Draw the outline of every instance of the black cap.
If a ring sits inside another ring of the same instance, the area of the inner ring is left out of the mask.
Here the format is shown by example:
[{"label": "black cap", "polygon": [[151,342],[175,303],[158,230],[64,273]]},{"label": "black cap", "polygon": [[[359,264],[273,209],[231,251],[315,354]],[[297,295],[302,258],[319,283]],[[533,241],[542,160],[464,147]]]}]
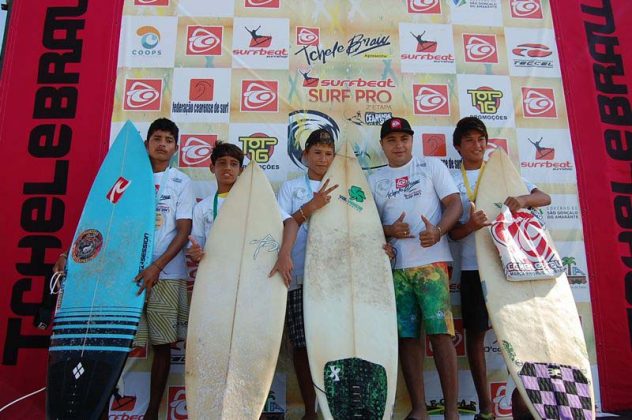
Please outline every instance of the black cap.
[{"label": "black cap", "polygon": [[394,117],[387,120],[382,124],[380,138],[381,139],[390,134],[396,132],[403,132],[408,134],[413,135],[414,133],[409,123],[406,119]]},{"label": "black cap", "polygon": [[310,147],[316,144],[330,144],[334,145],[335,141],[329,130],[322,128],[314,131],[309,135],[306,141],[304,150],[306,150]]}]

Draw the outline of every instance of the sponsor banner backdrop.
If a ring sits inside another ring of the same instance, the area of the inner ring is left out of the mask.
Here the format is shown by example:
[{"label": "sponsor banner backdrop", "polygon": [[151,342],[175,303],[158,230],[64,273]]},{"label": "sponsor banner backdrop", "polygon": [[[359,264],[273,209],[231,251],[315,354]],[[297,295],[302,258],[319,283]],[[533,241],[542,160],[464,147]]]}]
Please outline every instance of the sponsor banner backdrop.
[{"label": "sponsor banner backdrop", "polygon": [[[2,260],[0,271],[0,343],[2,354],[0,369],[0,407],[46,386],[47,359],[50,329],[44,330],[33,327],[41,305],[46,298],[51,269],[59,254],[69,246],[89,188],[108,147],[121,16],[123,1],[50,0],[45,2],[11,2],[5,51],[0,82],[0,144],[6,156],[3,166],[6,175],[0,189],[3,200],[0,249]],[[169,40],[161,37],[170,31],[161,24],[141,24],[146,27],[139,36],[134,30],[127,38],[129,59],[154,59],[144,53],[161,47],[165,56]],[[2,418],[44,418],[45,393],[41,392],[10,407],[0,414]]]},{"label": "sponsor banner backdrop", "polygon": [[[144,127],[159,115],[171,118],[180,125],[182,135],[179,155],[174,164],[193,177],[199,200],[216,190],[214,177],[208,169],[210,152],[218,140],[237,144],[263,168],[276,190],[284,180],[300,176],[305,169],[300,158],[309,132],[322,126],[330,129],[337,141],[350,140],[361,164],[367,173],[387,164],[379,144],[379,125],[393,115],[408,117],[415,131],[413,154],[440,158],[453,173],[460,169],[460,158],[452,144],[452,131],[459,118],[473,114],[486,121],[490,136],[488,152],[503,148],[526,178],[552,194],[554,204],[537,212],[556,237],[577,301],[581,302],[584,327],[592,362],[596,364],[589,294],[589,258],[584,248],[576,184],[576,169],[551,10],[548,0],[387,0],[378,7],[370,0],[295,2],[285,0],[126,0],[112,124],[114,130],[129,117]],[[476,394],[467,368],[459,303],[458,275],[450,283],[458,333],[454,343],[458,351],[460,411],[465,415],[478,412]],[[283,351],[268,407],[272,411],[287,411],[291,418],[301,413],[301,402],[291,364]],[[493,333],[486,338],[486,354],[492,395],[497,416],[510,414],[511,398],[506,393],[507,372]],[[182,419],[182,364],[174,362],[168,401],[163,404],[162,416]],[[429,345],[426,375],[427,404],[432,413],[441,414],[442,396]],[[396,412],[403,416],[407,411],[407,398],[403,383],[399,385]],[[135,360],[128,372],[147,372],[149,365],[142,360]]]},{"label": "sponsor banner backdrop", "polygon": [[[587,268],[578,249],[572,247],[564,254],[569,260],[566,268],[577,274],[572,275],[574,292],[580,287],[584,276],[589,279],[591,300],[594,316],[595,340],[602,403],[605,410],[618,411],[632,409],[632,302],[631,247],[630,198],[632,191],[630,140],[629,127],[632,123],[629,88],[630,82],[629,73],[632,68],[632,33],[628,30],[632,12],[632,3],[624,0],[552,0],[557,39],[564,40],[558,46],[569,115],[573,150],[577,165],[576,169],[585,238]],[[549,139],[544,134],[541,147],[556,149],[550,163],[568,161],[566,150],[558,157],[561,146],[558,139]],[[582,320],[586,328],[587,315],[584,311]],[[530,140],[540,141],[538,136]]]}]

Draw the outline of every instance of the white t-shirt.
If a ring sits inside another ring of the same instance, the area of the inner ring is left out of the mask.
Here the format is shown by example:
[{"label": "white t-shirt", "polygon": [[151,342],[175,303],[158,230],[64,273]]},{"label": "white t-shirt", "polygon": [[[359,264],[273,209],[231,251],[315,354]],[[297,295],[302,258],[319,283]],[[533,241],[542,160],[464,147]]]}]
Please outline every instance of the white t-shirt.
[{"label": "white t-shirt", "polygon": [[[313,197],[313,192],[319,190],[321,181],[308,180],[307,176],[306,175],[284,182],[278,192],[278,203],[282,210],[291,216],[304,204],[310,201]],[[303,279],[308,226],[308,220],[300,226],[292,252],[292,259],[294,267],[293,272],[293,280],[289,290],[293,290],[302,284]]]},{"label": "white t-shirt", "polygon": [[393,223],[405,212],[404,222],[410,226],[410,234],[414,237],[407,239],[391,239],[390,243],[395,247],[397,254],[395,265],[396,269],[416,267],[442,261],[452,261],[447,239],[444,234],[438,243],[428,248],[422,248],[419,239],[419,233],[425,230],[425,225],[420,215],[424,215],[434,226],[439,223],[442,216],[441,199],[458,191],[446,166],[438,158],[427,158],[413,157],[410,162],[400,167],[395,168],[388,166],[380,169],[369,177],[369,181],[382,223],[387,226]]},{"label": "white t-shirt", "polygon": [[[219,195],[217,197],[217,209],[214,210],[215,193],[196,204],[193,210],[192,232],[191,235],[198,243],[203,250],[215,218],[214,215],[215,210],[218,214],[226,198]],[[279,208],[282,220],[285,220],[290,217],[286,212]],[[189,242],[188,247],[192,246]]]},{"label": "white t-shirt", "polygon": [[[478,270],[475,242],[475,236],[473,232],[460,240],[456,241],[460,250],[461,270]],[[458,223],[464,224],[468,222],[470,217],[471,202],[467,194],[467,190],[465,184],[461,171],[459,171],[453,175],[460,197],[463,207],[463,213]],[[467,170],[466,172],[471,191],[474,193],[480,173],[480,169],[475,170]],[[525,185],[530,192],[538,187],[523,178],[522,179]]]},{"label": "white t-shirt", "polygon": [[[198,242],[202,249],[204,249],[207,237],[214,222],[214,206],[215,194],[212,194],[195,205],[193,212],[192,232],[191,234],[194,239]],[[218,195],[217,200],[217,213],[226,199]]]},{"label": "white t-shirt", "polygon": [[[156,188],[157,199],[156,212],[156,227],[154,239],[153,260],[155,260],[165,252],[177,233],[176,220],[185,219],[192,219],[192,212],[195,201],[189,177],[175,168],[169,168],[164,172],[154,173],[154,181]],[[185,262],[184,251],[180,250],[176,256],[165,266],[160,275],[160,279],[183,279],[187,277],[187,272]]]}]

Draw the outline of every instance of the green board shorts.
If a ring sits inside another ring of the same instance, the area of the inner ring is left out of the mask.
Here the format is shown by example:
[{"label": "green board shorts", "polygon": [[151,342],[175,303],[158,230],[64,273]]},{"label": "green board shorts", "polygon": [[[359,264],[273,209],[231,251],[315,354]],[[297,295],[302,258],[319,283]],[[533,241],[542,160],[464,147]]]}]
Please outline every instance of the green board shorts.
[{"label": "green board shorts", "polygon": [[188,323],[189,307],[187,289],[187,280],[180,280],[162,279],[152,289],[141,318],[134,344],[136,346],[143,346],[148,342],[153,345],[169,344],[186,339],[186,332]]},{"label": "green board shorts", "polygon": [[397,312],[398,332],[400,338],[420,338],[422,320],[427,335],[447,334],[454,336],[454,324],[450,300],[448,265],[444,262],[437,262],[428,265],[394,270],[393,274]]}]

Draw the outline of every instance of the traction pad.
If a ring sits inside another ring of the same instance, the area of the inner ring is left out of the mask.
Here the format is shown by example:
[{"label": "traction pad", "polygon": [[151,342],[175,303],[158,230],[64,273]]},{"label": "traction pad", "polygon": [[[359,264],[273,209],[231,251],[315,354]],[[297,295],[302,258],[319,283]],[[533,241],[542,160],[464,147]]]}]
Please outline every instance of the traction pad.
[{"label": "traction pad", "polygon": [[382,419],[384,415],[388,388],[386,371],[383,366],[358,358],[350,358],[327,362],[324,368],[324,378],[325,392],[330,411],[334,419],[360,419],[364,420],[373,419]]},{"label": "traction pad", "polygon": [[585,375],[578,369],[571,366],[548,363],[536,363],[526,362],[518,374],[530,400],[534,406],[541,419],[593,419],[591,394],[589,382]]}]

